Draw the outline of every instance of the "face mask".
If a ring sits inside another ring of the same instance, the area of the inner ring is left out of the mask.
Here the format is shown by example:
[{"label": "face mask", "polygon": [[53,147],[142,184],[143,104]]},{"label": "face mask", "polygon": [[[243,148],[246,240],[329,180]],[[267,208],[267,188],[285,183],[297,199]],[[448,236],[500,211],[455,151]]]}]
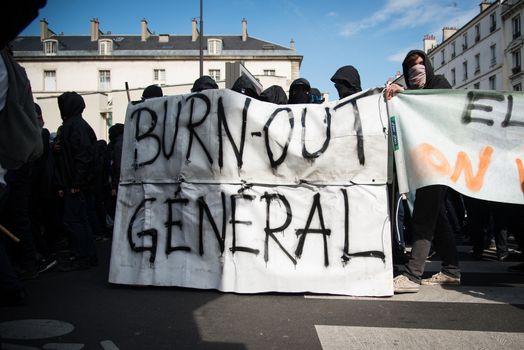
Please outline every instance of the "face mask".
[{"label": "face mask", "polygon": [[335,84],[335,88],[336,88],[339,95],[340,100],[341,99],[345,97],[349,96],[358,92],[359,92],[357,89],[352,86],[348,86],[344,84],[336,83]]},{"label": "face mask", "polygon": [[416,64],[410,68],[408,72],[409,80],[410,85],[415,88],[423,88],[426,82],[426,70],[424,65],[422,64]]},{"label": "face mask", "polygon": [[298,88],[295,88],[290,91],[289,104],[301,104],[308,103],[309,101],[309,92],[300,87],[296,87]]}]

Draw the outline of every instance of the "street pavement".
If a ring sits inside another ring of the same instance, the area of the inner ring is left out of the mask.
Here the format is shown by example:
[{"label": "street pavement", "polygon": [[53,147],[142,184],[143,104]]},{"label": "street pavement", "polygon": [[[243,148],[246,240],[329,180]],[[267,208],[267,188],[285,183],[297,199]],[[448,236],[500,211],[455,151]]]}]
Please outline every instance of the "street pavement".
[{"label": "street pavement", "polygon": [[[501,262],[495,260],[473,261],[468,255],[469,246],[461,246],[462,285],[458,287],[423,286],[419,293],[399,295],[385,298],[368,298],[307,294],[294,294],[272,293],[245,295],[208,290],[114,285],[107,283],[111,241],[98,243],[100,265],[89,270],[69,272],[60,272],[56,269],[45,272],[38,279],[26,282],[29,298],[26,306],[0,308],[0,333],[2,349],[18,350],[41,349],[71,350],[90,349],[118,350],[131,349],[321,349],[524,349],[524,275],[508,272],[506,267],[519,263],[515,261]],[[440,262],[436,260],[427,263],[427,275],[438,271]]]}]

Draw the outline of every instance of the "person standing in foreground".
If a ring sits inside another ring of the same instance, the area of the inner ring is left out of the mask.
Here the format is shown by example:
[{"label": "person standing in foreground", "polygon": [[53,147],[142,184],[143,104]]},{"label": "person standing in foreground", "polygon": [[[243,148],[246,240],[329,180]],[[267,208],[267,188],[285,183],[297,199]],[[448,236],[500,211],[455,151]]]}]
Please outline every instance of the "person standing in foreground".
[{"label": "person standing in foreground", "polygon": [[[427,285],[460,285],[461,274],[458,265],[458,257],[454,235],[446,215],[445,206],[447,187],[442,185],[433,185],[417,189],[412,221],[413,231],[413,244],[410,258],[406,265],[403,274],[396,276],[393,281],[395,293],[410,293],[419,292],[420,284]],[[419,50],[412,50],[407,55],[402,64],[406,84],[408,89],[451,89],[450,84],[443,75],[434,75],[433,69],[424,52]],[[440,272],[427,279],[422,279],[425,263],[433,240],[435,248],[442,260],[442,268]],[[385,95],[388,100],[392,98],[399,92],[405,89],[399,85],[391,84],[385,89]]]}]

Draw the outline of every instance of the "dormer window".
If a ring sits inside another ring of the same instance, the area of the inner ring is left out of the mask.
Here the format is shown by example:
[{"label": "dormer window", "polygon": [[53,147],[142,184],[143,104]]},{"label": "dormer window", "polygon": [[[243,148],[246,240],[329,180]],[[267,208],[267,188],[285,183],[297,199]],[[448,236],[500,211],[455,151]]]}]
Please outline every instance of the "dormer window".
[{"label": "dormer window", "polygon": [[208,39],[208,54],[211,55],[220,55],[222,50],[222,40],[220,39]]},{"label": "dormer window", "polygon": [[101,39],[103,40],[99,40],[99,55],[111,55],[113,50],[113,44],[112,40],[108,39]]},{"label": "dormer window", "polygon": [[58,41],[53,39],[48,39],[43,42],[44,48],[44,54],[47,55],[57,55],[58,51]]}]

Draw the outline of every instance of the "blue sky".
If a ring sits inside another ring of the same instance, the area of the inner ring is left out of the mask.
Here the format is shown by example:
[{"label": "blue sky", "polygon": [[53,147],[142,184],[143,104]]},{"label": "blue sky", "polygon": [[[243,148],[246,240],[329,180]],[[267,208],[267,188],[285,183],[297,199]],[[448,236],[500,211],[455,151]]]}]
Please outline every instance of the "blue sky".
[{"label": "blue sky", "polygon": [[[479,13],[479,0],[370,0],[366,1],[346,0],[204,0],[204,34],[240,35],[242,18],[247,18],[249,35],[288,47],[291,37],[295,40],[297,52],[304,56],[301,68],[301,76],[309,80],[311,85],[329,93],[332,99],[337,98],[336,91],[329,79],[340,66],[351,64],[359,70],[363,88],[381,86],[400,69],[400,64],[406,52],[414,48],[421,48],[424,34],[435,34],[439,43],[442,37],[442,26],[462,26]],[[151,0],[145,1],[123,0],[49,0],[37,19],[23,31],[21,35],[39,35],[39,19],[46,18],[53,32],[69,35],[88,35],[90,18],[99,18],[101,31],[110,31],[114,34],[140,34],[140,19],[146,18],[150,30],[159,33],[190,35],[191,19],[199,16],[199,0]]]}]

